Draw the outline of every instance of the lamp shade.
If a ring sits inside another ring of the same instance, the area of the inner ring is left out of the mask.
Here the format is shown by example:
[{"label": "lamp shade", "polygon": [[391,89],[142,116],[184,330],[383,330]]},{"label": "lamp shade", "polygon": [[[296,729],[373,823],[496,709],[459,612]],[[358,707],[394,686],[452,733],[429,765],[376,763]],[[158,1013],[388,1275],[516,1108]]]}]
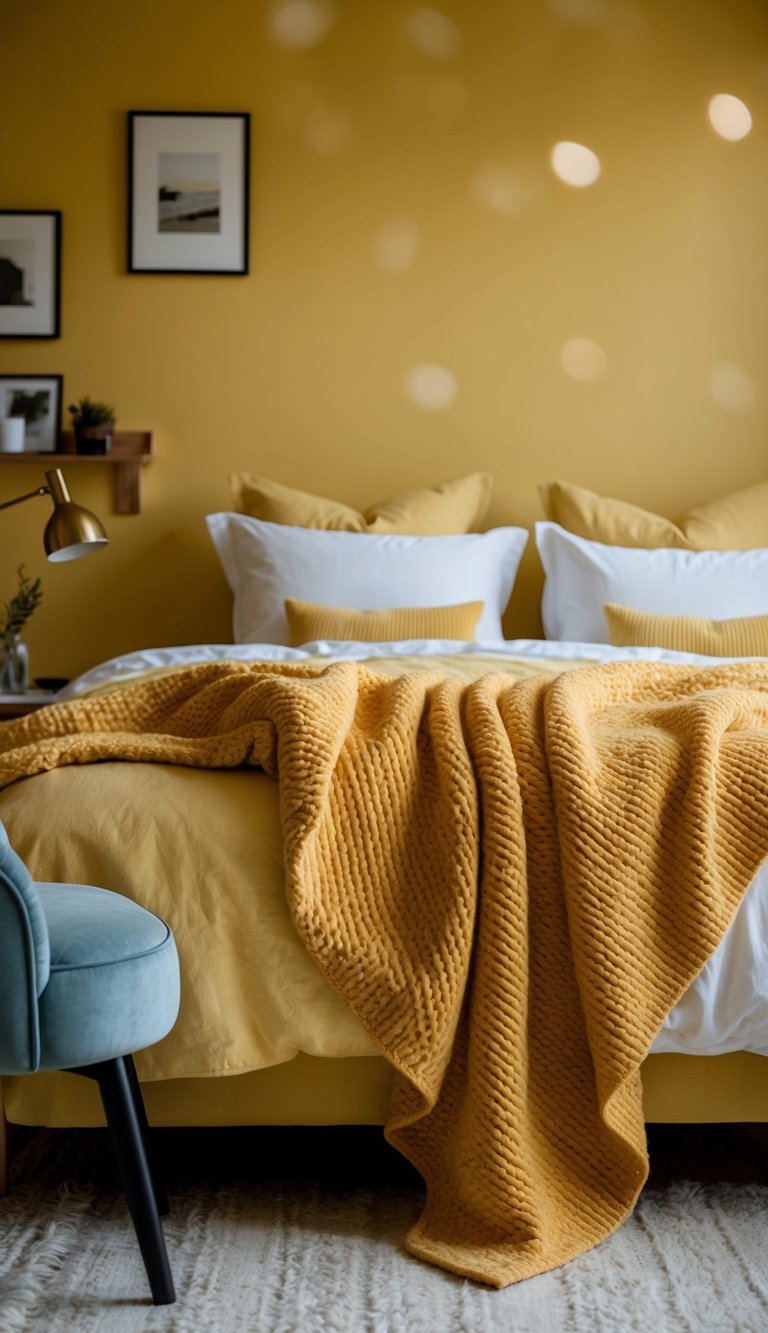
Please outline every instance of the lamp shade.
[{"label": "lamp shade", "polygon": [[82,557],[101,549],[109,543],[101,522],[94,514],[71,500],[66,483],[60,470],[56,469],[45,474],[54,508],[44,530],[44,547],[49,561],[61,562]]}]

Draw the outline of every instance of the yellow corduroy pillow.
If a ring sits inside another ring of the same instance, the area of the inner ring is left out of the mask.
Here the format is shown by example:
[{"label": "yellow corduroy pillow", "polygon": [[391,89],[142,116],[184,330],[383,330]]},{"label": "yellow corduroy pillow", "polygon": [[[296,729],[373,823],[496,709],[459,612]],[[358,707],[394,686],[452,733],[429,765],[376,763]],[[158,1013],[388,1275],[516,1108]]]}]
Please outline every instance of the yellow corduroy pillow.
[{"label": "yellow corduroy pillow", "polygon": [[333,607],[286,597],[285,608],[289,626],[289,644],[294,647],[317,640],[349,640],[367,642],[389,642],[413,639],[453,639],[468,642],[474,641],[476,628],[483,610],[482,601],[434,607],[396,608],[365,610]]},{"label": "yellow corduroy pillow", "polygon": [[759,483],[693,509],[675,522],[625,502],[600,496],[586,489],[564,482],[553,482],[540,486],[539,492],[547,518],[580,537],[610,545],[626,547],[657,548],[661,547],[700,550],[744,550],[768,547],[768,482]]},{"label": "yellow corduroy pillow", "polygon": [[361,512],[340,502],[310,494],[256,474],[238,473],[230,475],[230,485],[236,510],[256,519],[295,527],[380,534],[405,534],[423,536],[461,534],[478,530],[487,511],[491,496],[492,478],[485,472],[475,472],[464,477],[447,481],[430,488],[418,489],[376,504]]},{"label": "yellow corduroy pillow", "polygon": [[610,643],[616,646],[653,646],[678,651],[705,654],[710,656],[745,657],[768,656],[768,614],[720,620],[713,620],[700,617],[664,615],[644,612],[613,603],[605,603],[604,608]]}]

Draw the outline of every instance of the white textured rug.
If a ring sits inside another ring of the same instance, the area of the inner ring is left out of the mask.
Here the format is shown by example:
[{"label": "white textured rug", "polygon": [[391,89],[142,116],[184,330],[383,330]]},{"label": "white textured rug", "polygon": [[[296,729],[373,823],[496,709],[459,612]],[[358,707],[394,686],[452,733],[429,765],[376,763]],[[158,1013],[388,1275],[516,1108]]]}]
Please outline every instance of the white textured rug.
[{"label": "white textured rug", "polygon": [[484,1289],[411,1259],[402,1248],[402,1238],[419,1209],[420,1189],[409,1179],[360,1187],[298,1179],[287,1185],[271,1181],[188,1185],[171,1191],[172,1212],[164,1225],[179,1300],[175,1306],[155,1309],[149,1303],[144,1273],[122,1196],[111,1185],[57,1184],[33,1170],[36,1183],[18,1183],[0,1205],[0,1329],[34,1333],[71,1328],[81,1333],[145,1330],[250,1331],[257,1333],[532,1333],[762,1333],[768,1328],[768,1186],[756,1184],[678,1184],[646,1192],[631,1220],[603,1245],[560,1270],[500,1292]]}]

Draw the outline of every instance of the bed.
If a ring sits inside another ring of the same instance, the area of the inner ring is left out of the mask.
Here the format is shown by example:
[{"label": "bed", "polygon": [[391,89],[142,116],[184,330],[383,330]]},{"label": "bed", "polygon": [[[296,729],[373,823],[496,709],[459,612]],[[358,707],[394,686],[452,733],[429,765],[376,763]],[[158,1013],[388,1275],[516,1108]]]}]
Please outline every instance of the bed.
[{"label": "bed", "polygon": [[[215,771],[132,756],[133,763],[68,761],[6,786],[0,794],[0,813],[14,845],[39,879],[90,881],[129,895],[168,918],[176,934],[184,978],[181,1015],[172,1035],[137,1060],[150,1120],[165,1125],[320,1124],[385,1123],[391,1103],[394,1073],[380,1046],[307,952],[285,898],[285,852],[280,825],[278,784],[256,768],[214,766]],[[549,570],[548,641],[504,641],[486,627],[474,640],[433,637],[372,641],[324,637],[294,648],[286,644],[286,598],[300,617],[329,579],[305,544],[314,535],[249,519],[250,528],[230,515],[213,517],[234,596],[236,643],[138,651],[93,668],[67,688],[62,704],[119,698],[143,682],[175,682],[193,667],[215,671],[220,663],[322,673],[336,663],[390,682],[438,675],[465,690],[493,675],[514,683],[552,681],[600,666],[655,663],[698,670],[751,659],[749,654],[693,654],[655,646],[616,646],[571,632],[588,613],[589,596],[567,584],[584,562],[582,550],[555,582]],[[757,854],[755,871],[725,935],[666,1017],[642,1066],[643,1111],[646,1121],[768,1120],[768,868]],[[484,535],[469,547],[446,537],[439,553],[408,536],[390,539],[422,607],[438,600],[430,578],[445,589],[448,561],[453,599],[501,616],[525,538]],[[88,1082],[64,1074],[3,1080],[4,1108],[10,1122],[56,1126],[101,1122]],[[379,595],[370,593],[371,570],[356,559],[343,597],[349,606],[400,607],[404,599],[390,564]],[[450,1259],[445,1265],[500,1286],[510,1279],[507,1271]],[[267,533],[272,574],[265,577],[263,548],[232,550],[236,539]],[[612,584],[599,590],[600,604],[643,601],[635,586],[626,594]],[[335,534],[334,569],[349,563],[347,533]],[[551,556],[552,524],[539,533],[543,560],[565,559],[562,549]],[[683,570],[689,610],[715,615],[705,598],[690,605],[691,565]],[[292,584],[282,543],[300,545]],[[23,744],[25,723],[10,723],[13,747]],[[758,615],[748,599],[734,608],[740,618]],[[414,1251],[438,1263],[445,1258],[423,1246]],[[424,556],[423,570],[414,578],[414,558]],[[713,586],[711,561],[701,585]],[[381,547],[371,568],[381,569]]]}]

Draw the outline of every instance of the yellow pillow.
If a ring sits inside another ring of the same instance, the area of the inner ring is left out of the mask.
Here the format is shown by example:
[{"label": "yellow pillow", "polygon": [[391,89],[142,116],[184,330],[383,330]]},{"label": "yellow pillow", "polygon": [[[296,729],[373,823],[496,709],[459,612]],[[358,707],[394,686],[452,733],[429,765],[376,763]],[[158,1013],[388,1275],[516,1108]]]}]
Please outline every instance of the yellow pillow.
[{"label": "yellow pillow", "polygon": [[763,482],[730,494],[722,498],[692,509],[681,522],[691,547],[700,550],[739,550],[768,548],[768,482]]},{"label": "yellow pillow", "polygon": [[289,644],[294,647],[317,640],[350,640],[368,642],[385,642],[422,638],[474,640],[476,627],[483,610],[482,601],[437,607],[360,610],[327,606],[287,597],[285,607],[289,628]]},{"label": "yellow pillow", "polygon": [[768,655],[768,614],[722,620],[714,620],[698,617],[663,615],[644,612],[607,602],[604,608],[610,643],[617,646],[653,646],[679,651],[705,654],[710,656],[749,657]]},{"label": "yellow pillow", "polygon": [[648,548],[688,548],[688,542],[684,533],[671,521],[623,501],[604,498],[586,489],[562,482],[553,482],[539,487],[539,492],[547,518],[580,537],[613,546]]},{"label": "yellow pillow", "polygon": [[700,550],[742,550],[768,547],[768,482],[763,482],[694,508],[675,523],[667,519],[622,501],[601,497],[590,491],[564,482],[552,482],[538,488],[547,518],[578,536],[611,545],[648,548],[667,547]]},{"label": "yellow pillow", "polygon": [[476,472],[464,477],[444,482],[431,488],[415,490],[374,505],[362,513],[342,503],[309,494],[253,473],[233,473],[229,479],[236,510],[253,518],[297,527],[382,534],[439,535],[459,534],[478,530],[490,503],[492,479],[488,473]]}]

